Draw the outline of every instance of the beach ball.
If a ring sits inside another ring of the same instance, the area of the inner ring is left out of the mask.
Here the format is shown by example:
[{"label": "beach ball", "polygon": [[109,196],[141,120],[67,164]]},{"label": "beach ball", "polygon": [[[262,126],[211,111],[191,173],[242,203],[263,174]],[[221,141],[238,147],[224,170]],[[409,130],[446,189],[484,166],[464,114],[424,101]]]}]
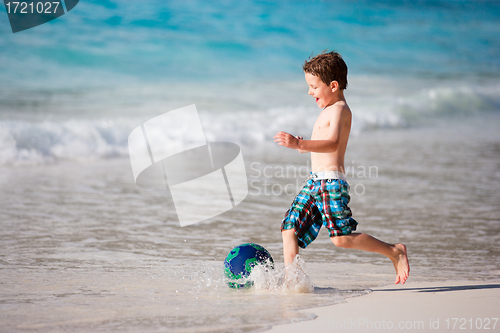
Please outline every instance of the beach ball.
[{"label": "beach ball", "polygon": [[248,279],[253,268],[257,265],[263,265],[267,269],[274,269],[274,262],[271,255],[265,248],[257,244],[251,243],[246,243],[237,246],[229,252],[224,262],[224,271],[227,278],[227,283],[230,288],[238,289],[241,288],[250,288],[254,282]]}]

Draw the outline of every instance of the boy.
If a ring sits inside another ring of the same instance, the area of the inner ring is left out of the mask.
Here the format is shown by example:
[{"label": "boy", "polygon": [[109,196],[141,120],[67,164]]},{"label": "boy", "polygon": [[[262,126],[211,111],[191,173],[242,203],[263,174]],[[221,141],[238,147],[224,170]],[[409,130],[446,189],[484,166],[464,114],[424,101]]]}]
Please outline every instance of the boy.
[{"label": "boy", "polygon": [[343,90],[347,88],[347,67],[340,54],[333,52],[321,54],[305,62],[303,68],[310,95],[314,98],[318,106],[323,109],[315,123],[310,141],[281,131],[273,139],[278,144],[298,151],[302,153],[311,152],[311,176],[286,213],[281,225],[285,265],[290,264],[299,252],[299,247],[306,248],[316,237],[322,224],[328,229],[331,241],[338,247],[350,248],[379,253],[385,255],[393,262],[396,272],[395,284],[404,284],[408,277],[410,269],[407,256],[406,246],[402,244],[388,244],[364,233],[352,233],[356,228],[357,223],[353,218],[348,203],[350,199],[348,192],[349,187],[346,181],[344,166],[344,158],[351,127],[351,112],[345,100]]}]

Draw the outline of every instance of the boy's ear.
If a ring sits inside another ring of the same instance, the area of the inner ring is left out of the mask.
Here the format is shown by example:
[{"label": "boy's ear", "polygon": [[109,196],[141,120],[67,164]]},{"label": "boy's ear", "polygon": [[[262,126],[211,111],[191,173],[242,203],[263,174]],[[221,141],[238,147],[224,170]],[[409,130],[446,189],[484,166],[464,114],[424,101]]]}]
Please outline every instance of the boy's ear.
[{"label": "boy's ear", "polygon": [[337,90],[338,90],[339,85],[337,81],[333,81],[330,83],[330,87],[333,93],[334,92]]}]

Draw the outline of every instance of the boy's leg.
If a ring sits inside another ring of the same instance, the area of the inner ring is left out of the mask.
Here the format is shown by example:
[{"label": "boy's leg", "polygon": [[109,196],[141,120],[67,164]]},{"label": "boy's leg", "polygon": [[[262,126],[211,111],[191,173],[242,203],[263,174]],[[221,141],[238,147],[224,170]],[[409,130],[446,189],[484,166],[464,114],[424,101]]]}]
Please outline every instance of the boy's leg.
[{"label": "boy's leg", "polygon": [[292,262],[295,257],[299,252],[298,241],[297,237],[295,234],[295,229],[289,229],[287,230],[282,230],[283,248],[285,266]]},{"label": "boy's leg", "polygon": [[404,284],[408,277],[410,269],[407,256],[406,246],[403,244],[389,244],[379,240],[367,234],[361,233],[353,233],[348,235],[336,236],[331,237],[332,242],[339,247],[346,248],[350,248],[382,254],[391,259],[395,267],[397,276],[395,282],[397,284],[399,283]]},{"label": "boy's leg", "polygon": [[309,181],[294,199],[289,209],[286,213],[281,224],[281,228],[283,243],[283,249],[285,266],[293,262],[294,259],[299,252],[298,238],[295,232],[297,231],[306,236],[308,244],[316,238],[318,229],[312,228],[314,220],[317,220],[320,215],[318,209],[314,204],[314,200],[310,194],[310,188],[312,185],[312,181]]}]

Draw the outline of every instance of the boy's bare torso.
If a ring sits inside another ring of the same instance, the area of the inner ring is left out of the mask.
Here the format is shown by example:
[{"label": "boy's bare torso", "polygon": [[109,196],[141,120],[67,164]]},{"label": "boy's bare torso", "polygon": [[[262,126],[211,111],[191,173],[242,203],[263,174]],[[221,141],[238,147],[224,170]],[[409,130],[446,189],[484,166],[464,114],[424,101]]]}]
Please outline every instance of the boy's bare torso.
[{"label": "boy's bare torso", "polygon": [[345,173],[344,166],[344,158],[346,150],[351,127],[351,112],[345,101],[338,101],[338,102],[325,108],[318,117],[314,125],[311,140],[339,140],[336,151],[325,153],[319,153],[311,152],[311,168],[313,172],[326,171],[339,171]]}]

